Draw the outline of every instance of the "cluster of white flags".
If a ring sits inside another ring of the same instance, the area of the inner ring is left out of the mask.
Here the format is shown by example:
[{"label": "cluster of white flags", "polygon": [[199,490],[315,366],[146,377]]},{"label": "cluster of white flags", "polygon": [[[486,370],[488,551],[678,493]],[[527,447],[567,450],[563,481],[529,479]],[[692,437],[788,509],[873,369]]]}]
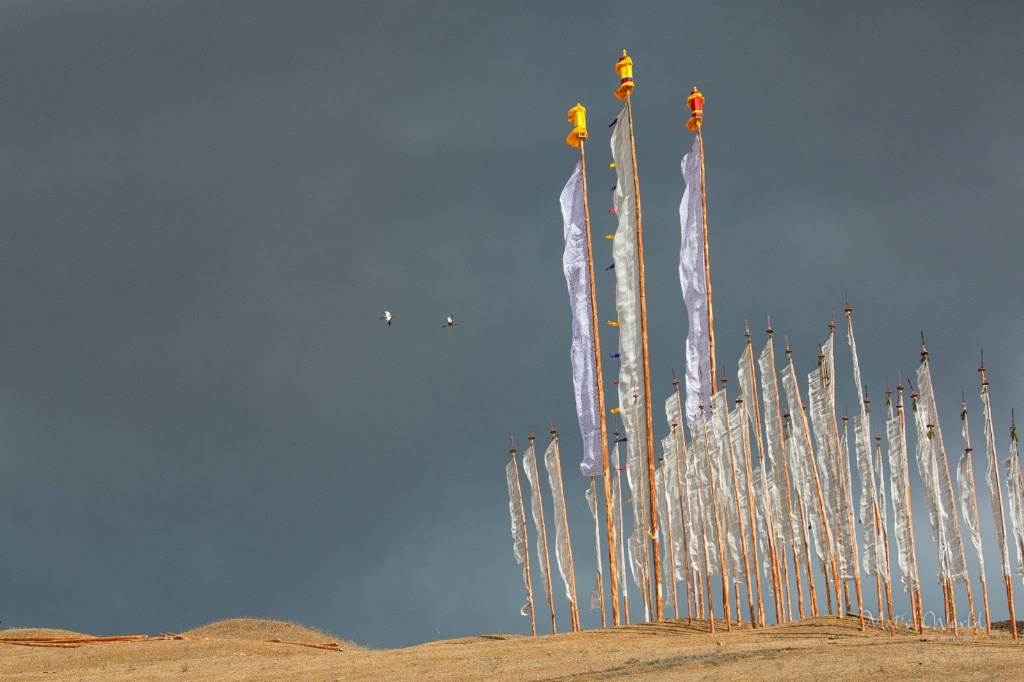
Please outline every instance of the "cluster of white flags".
[{"label": "cluster of white flags", "polygon": [[[771,590],[783,618],[793,583],[800,589],[802,570],[809,584],[814,570],[824,574],[839,607],[839,582],[859,581],[862,573],[890,586],[890,529],[900,578],[906,591],[919,594],[921,584],[914,533],[906,420],[912,418],[915,428],[914,458],[924,501],[941,584],[970,583],[956,500],[983,579],[985,570],[966,409],[962,413],[965,447],[956,464],[958,490],[954,490],[926,352],[916,373],[917,390],[905,405],[902,385],[895,400],[886,398],[885,438],[874,439],[852,323],[847,309],[849,345],[856,405],[851,436],[846,417],[837,419],[837,382],[833,335],[822,345],[817,367],[802,385],[790,356],[778,372],[771,333],[756,361],[750,340],[737,365],[738,390],[731,396],[713,386],[703,207],[700,189],[703,169],[699,136],[681,162],[685,188],[680,208],[681,235],[679,277],[689,320],[685,383],[664,401],[668,435],[661,439],[661,467],[649,462],[638,281],[637,198],[626,106],[610,139],[616,177],[613,200],[618,225],[613,244],[619,357],[618,402],[625,437],[614,440],[609,471],[619,593],[628,599],[630,579],[648,620],[653,612],[652,538],[656,532],[664,554],[663,593],[674,595],[677,582],[699,590],[707,584],[706,609],[713,611],[710,578],[717,575],[725,588],[746,586],[753,621],[753,584],[761,597]],[[582,474],[593,477],[604,475],[597,371],[582,169],[578,163],[561,195],[565,248],[563,263],[572,314],[571,360],[577,411],[583,442]],[[556,562],[570,603],[575,605],[576,594],[566,506],[559,467],[558,441],[555,437],[543,455],[552,498]],[[1002,574],[1009,578],[1011,568],[988,386],[983,377],[982,397],[986,466],[985,475]],[[1024,576],[1024,485],[1015,433],[1002,467],[1019,574]],[[553,597],[536,454],[532,445],[522,460],[531,489],[530,503],[538,540],[539,576],[549,603]],[[506,467],[515,561],[528,565],[527,528],[514,458]],[[594,526],[597,576],[590,607],[603,607],[602,534],[597,487],[593,481],[585,496]],[[524,613],[533,607],[526,567],[527,601]],[[625,471],[628,494],[622,487],[620,471]],[[652,489],[649,468],[656,469]]]}]

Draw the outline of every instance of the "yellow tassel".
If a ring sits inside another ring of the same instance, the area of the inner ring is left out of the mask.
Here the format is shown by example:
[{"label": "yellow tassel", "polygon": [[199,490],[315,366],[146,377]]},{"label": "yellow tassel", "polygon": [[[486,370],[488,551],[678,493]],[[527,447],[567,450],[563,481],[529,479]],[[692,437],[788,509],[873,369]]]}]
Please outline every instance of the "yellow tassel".
[{"label": "yellow tassel", "polygon": [[619,407],[614,407],[616,408],[612,408],[611,411],[612,414],[616,414],[620,412],[621,408]]},{"label": "yellow tassel", "polygon": [[616,168],[616,164],[614,162],[609,165],[610,170]]},{"label": "yellow tassel", "polygon": [[610,235],[606,235],[605,238],[610,240],[615,238],[615,234],[608,234]]},{"label": "yellow tassel", "polygon": [[619,325],[620,324],[616,321],[607,320],[607,324],[614,327],[618,327]]}]

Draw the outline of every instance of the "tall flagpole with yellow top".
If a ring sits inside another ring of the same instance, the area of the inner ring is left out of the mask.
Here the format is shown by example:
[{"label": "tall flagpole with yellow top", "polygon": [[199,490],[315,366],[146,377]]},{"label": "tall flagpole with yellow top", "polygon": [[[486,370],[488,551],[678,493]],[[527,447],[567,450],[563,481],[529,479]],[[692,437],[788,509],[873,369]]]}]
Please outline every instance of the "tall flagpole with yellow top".
[{"label": "tall flagpole with yellow top", "polygon": [[616,64],[615,69],[620,78],[620,85],[614,95],[619,99],[625,101],[630,144],[636,212],[636,227],[638,270],[638,295],[640,307],[640,318],[644,383],[646,434],[646,446],[650,491],[650,535],[652,544],[656,617],[658,621],[664,620],[662,577],[658,531],[657,498],[656,493],[652,416],[645,285],[645,277],[642,232],[642,217],[635,144],[631,106],[631,95],[634,85],[631,59],[624,50],[623,55]]},{"label": "tall flagpole with yellow top", "polygon": [[600,432],[608,551],[609,559],[609,579],[611,594],[613,625],[620,626],[616,544],[611,488],[604,392],[602,373],[599,331],[593,263],[587,189],[584,142],[588,137],[585,108],[579,103],[568,112],[568,121],[574,127],[566,139],[567,144],[580,150],[580,159],[582,183],[586,247],[589,279],[592,333],[594,341],[594,349]]},{"label": "tall flagpole with yellow top", "polygon": [[701,92],[695,87],[687,99],[687,105],[691,111],[691,116],[686,125],[687,129],[697,133],[700,157],[700,177],[701,211],[703,234],[704,261],[706,284],[708,327],[710,354],[711,394],[716,393],[716,371],[715,348],[712,302],[712,290],[711,283],[708,244],[708,235],[706,215],[706,198],[704,152],[702,132],[704,98]]}]

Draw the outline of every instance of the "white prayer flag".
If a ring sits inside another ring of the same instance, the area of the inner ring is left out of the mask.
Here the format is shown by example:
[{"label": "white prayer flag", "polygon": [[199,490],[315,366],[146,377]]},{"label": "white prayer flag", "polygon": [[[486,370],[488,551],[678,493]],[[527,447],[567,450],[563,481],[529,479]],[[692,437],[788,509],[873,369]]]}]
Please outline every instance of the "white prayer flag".
[{"label": "white prayer flag", "polygon": [[565,247],[563,257],[563,267],[568,289],[572,320],[571,360],[578,419],[583,442],[583,460],[580,466],[583,476],[599,476],[603,474],[600,435],[600,415],[597,391],[595,341],[593,333],[590,270],[587,255],[582,169],[579,162],[561,194],[560,200],[564,226]]},{"label": "white prayer flag", "polygon": [[690,152],[683,157],[681,165],[683,177],[686,185],[680,206],[681,240],[679,272],[683,298],[687,309],[689,326],[686,343],[686,414],[688,423],[693,421],[702,404],[709,415],[712,377],[710,366],[711,360],[704,241],[704,217],[700,190],[701,174],[701,162],[699,140],[695,138]]}]

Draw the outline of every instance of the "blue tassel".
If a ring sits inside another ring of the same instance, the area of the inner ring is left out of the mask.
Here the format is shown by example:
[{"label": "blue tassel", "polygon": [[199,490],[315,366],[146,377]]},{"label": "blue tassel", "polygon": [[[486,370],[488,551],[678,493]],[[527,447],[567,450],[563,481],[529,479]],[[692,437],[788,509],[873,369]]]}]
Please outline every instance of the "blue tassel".
[{"label": "blue tassel", "polygon": [[624,437],[613,440],[616,443],[620,443],[628,441],[626,440],[628,439]]},{"label": "blue tassel", "polygon": [[618,121],[617,116],[609,125],[608,127],[613,127]]},{"label": "blue tassel", "polygon": [[604,269],[607,271],[610,270],[614,268],[614,263]]},{"label": "blue tassel", "polygon": [[612,186],[614,187],[610,188],[610,191],[614,191],[615,190],[617,186]]},{"label": "blue tassel", "polygon": [[620,357],[619,353],[614,353],[609,355],[609,357],[614,358],[618,358]]}]

